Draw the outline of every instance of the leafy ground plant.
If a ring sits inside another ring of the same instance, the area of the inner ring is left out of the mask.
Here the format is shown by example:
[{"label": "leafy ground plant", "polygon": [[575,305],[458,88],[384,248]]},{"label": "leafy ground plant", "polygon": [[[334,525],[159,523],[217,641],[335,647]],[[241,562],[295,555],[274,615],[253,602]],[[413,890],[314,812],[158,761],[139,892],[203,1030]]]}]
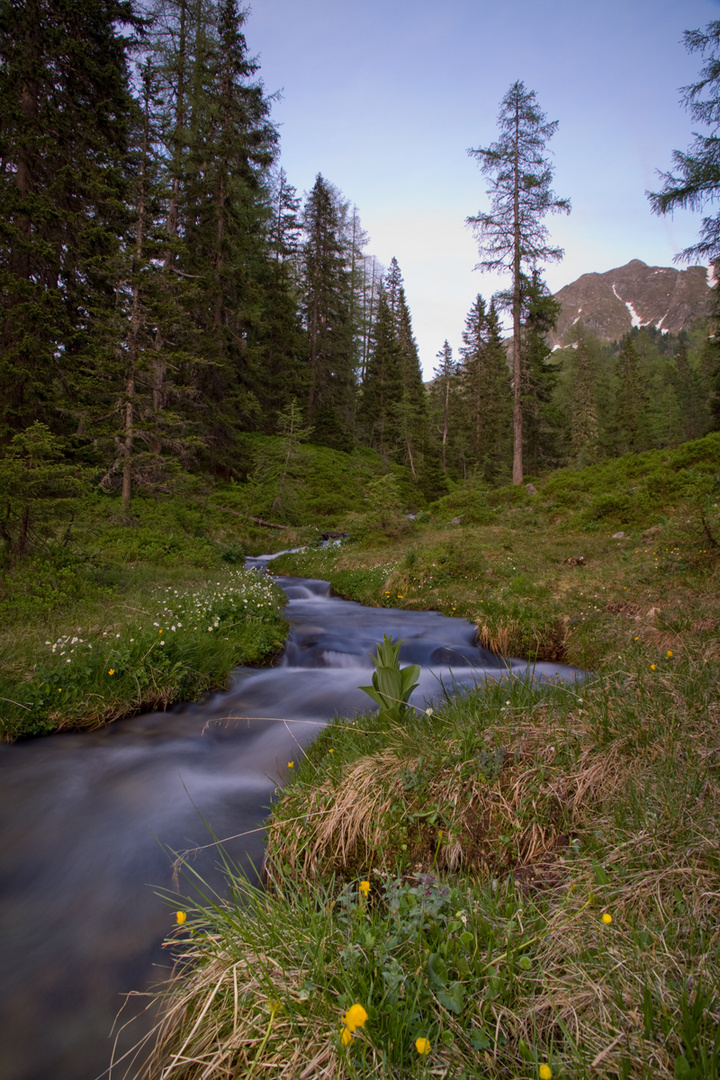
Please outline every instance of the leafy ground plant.
[{"label": "leafy ground plant", "polygon": [[376,656],[372,657],[375,668],[372,678],[372,685],[360,687],[377,703],[380,717],[391,723],[398,723],[408,714],[410,696],[417,687],[421,668],[416,664],[400,668],[399,653],[402,641],[393,645],[391,637],[384,635],[382,642],[377,645]]}]

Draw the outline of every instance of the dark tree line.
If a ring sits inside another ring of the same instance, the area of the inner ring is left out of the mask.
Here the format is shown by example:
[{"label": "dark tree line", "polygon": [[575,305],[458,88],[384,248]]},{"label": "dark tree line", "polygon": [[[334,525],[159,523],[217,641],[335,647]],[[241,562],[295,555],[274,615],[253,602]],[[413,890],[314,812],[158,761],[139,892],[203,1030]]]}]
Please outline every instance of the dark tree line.
[{"label": "dark tree line", "polygon": [[[321,175],[303,200],[277,165],[279,143],[270,103],[245,38],[245,15],[234,0],[159,0],[140,17],[125,0],[0,0],[0,288],[2,295],[0,378],[0,449],[36,421],[62,440],[68,455],[96,468],[106,489],[121,489],[127,505],[136,486],[160,487],[178,468],[201,467],[229,477],[236,469],[238,435],[247,432],[275,433],[288,407],[299,407],[315,441],[344,450],[363,440],[420,475],[427,452],[424,389],[398,264],[388,274],[365,251],[367,240],[355,208]],[[374,377],[390,341],[397,352],[399,387],[387,394],[383,378]]]},{"label": "dark tree line", "polygon": [[[128,0],[0,0],[0,456],[10,460],[23,449],[18,439],[39,424],[33,444],[88,469],[103,489],[120,492],[127,507],[136,489],[164,490],[179,472],[197,469],[225,478],[247,475],[242,436],[283,434],[292,415],[292,431],[312,431],[313,441],[342,451],[364,444],[407,471],[428,497],[475,472],[491,484],[575,462],[695,437],[717,422],[718,366],[716,339],[680,339],[662,353],[652,336],[632,336],[612,353],[581,331],[563,353],[551,354],[545,340],[558,311],[540,276],[539,263],[562,254],[549,245],[542,217],[568,205],[553,195],[543,146],[554,131],[523,84],[515,83],[501,105],[499,142],[473,152],[490,181],[491,211],[473,218],[485,266],[510,270],[512,288],[487,302],[479,295],[468,314],[458,359],[445,342],[431,386],[424,384],[402,276],[396,259],[386,271],[366,250],[368,242],[355,207],[321,174],[301,197],[278,164],[279,140],[266,90],[245,38],[245,15],[234,0],[156,0],[139,15]],[[499,323],[502,310],[512,314],[514,345],[508,354]],[[672,188],[659,210],[686,196]]]}]

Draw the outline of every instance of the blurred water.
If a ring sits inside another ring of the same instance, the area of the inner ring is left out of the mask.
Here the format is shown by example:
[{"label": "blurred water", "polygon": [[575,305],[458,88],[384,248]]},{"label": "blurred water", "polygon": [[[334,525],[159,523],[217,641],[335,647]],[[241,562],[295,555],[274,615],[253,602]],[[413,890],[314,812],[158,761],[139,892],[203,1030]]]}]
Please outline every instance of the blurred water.
[{"label": "blurred water", "polygon": [[[371,653],[384,633],[402,641],[401,662],[423,665],[415,704],[439,695],[442,683],[469,685],[510,672],[523,674],[526,662],[501,660],[475,645],[475,628],[468,622],[434,613],[376,609],[331,597],[328,583],[304,579],[279,579],[289,597],[285,614],[293,626],[280,667],[237,670],[225,692],[161,713],[145,714],[88,734],[61,734],[0,748],[0,1080],[92,1080],[109,1068],[113,1023],[127,993],[144,989],[168,973],[169,957],[160,944],[174,923],[173,907],[156,892],[174,889],[171,853],[205,846],[192,863],[201,875],[219,886],[218,859],[207,824],[220,839],[259,829],[274,791],[287,775],[287,764],[331,717],[366,710],[371,701],[357,686],[371,682]],[[257,831],[224,843],[228,855],[250,872],[261,863],[264,837]],[[574,679],[578,672],[560,665],[535,665],[536,677]],[[140,1016],[120,1038],[120,1051],[129,1047],[149,1025],[149,1018]],[[142,1012],[143,998],[129,1001],[128,1016]],[[261,570],[269,557],[247,561]],[[116,1066],[111,1076],[122,1077],[124,1069]]]}]

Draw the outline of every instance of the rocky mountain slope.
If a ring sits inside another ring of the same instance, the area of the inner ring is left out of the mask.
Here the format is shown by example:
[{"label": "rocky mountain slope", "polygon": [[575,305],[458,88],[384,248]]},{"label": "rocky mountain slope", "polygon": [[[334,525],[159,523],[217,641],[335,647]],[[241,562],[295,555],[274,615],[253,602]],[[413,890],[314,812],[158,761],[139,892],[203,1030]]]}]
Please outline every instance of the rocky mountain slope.
[{"label": "rocky mountain slope", "polygon": [[548,339],[553,347],[563,344],[567,331],[580,320],[602,340],[619,340],[635,326],[651,325],[674,333],[688,327],[694,320],[709,314],[710,290],[707,267],[695,266],[682,270],[664,267],[650,267],[636,258],[624,266],[602,273],[587,273],[554,294],[562,306],[556,330]]}]

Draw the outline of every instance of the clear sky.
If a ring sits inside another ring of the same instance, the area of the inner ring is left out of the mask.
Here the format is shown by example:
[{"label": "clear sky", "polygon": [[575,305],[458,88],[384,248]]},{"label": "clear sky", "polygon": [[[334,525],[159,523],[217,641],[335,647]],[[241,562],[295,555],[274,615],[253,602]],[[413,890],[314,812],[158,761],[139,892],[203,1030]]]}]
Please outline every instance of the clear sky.
[{"label": "clear sky", "polygon": [[488,298],[509,281],[474,271],[478,252],[465,218],[489,207],[485,179],[466,149],[487,146],[496,140],[498,105],[515,79],[536,92],[540,108],[560,125],[549,145],[555,169],[553,191],[572,200],[572,214],[546,217],[552,241],[566,250],[563,262],[546,266],[545,279],[553,292],[587,272],[603,272],[637,257],[650,265],[669,266],[678,251],[696,241],[701,215],[678,213],[672,220],[652,216],[644,191],[660,186],[657,171],[670,169],[672,150],[688,148],[694,125],[679,103],[679,88],[696,81],[702,58],[684,49],[683,32],[720,18],[719,0],[344,0],[252,0],[245,32],[250,52],[257,55],[266,92],[281,92],[272,112],[281,134],[281,164],[300,194],[310,190],[319,171],[354,205],[371,240],[366,250],[387,266],[394,255],[400,264],[426,379],[446,338],[457,354],[467,313],[478,291]]}]

